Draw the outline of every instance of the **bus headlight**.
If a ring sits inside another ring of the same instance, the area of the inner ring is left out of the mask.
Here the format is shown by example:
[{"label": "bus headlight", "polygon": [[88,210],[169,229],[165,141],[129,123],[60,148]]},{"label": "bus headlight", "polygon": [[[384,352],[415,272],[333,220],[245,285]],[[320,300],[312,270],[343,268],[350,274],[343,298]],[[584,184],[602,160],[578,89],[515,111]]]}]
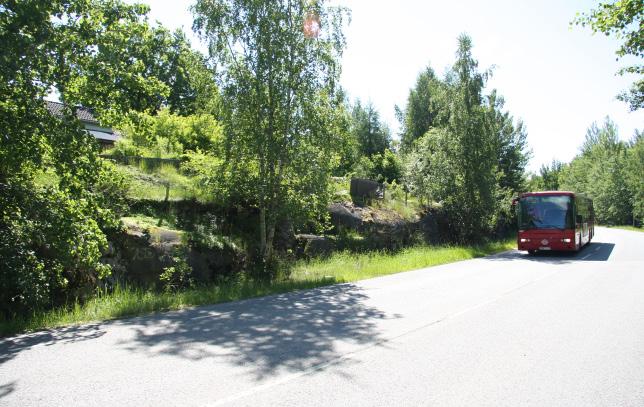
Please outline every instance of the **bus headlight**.
[{"label": "bus headlight", "polygon": [[571,241],[571,239],[569,238],[564,238],[560,240],[564,243],[570,243]]},{"label": "bus headlight", "polygon": [[530,242],[530,239],[526,238],[521,238],[520,241],[522,243]]}]

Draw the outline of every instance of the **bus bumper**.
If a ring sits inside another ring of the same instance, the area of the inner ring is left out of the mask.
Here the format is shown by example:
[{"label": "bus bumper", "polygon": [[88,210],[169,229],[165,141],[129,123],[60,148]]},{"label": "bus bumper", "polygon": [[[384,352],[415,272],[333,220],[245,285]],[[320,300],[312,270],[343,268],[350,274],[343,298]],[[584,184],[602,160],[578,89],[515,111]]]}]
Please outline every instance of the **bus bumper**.
[{"label": "bus bumper", "polygon": [[573,251],[577,250],[579,242],[576,241],[575,234],[573,231],[568,232],[551,233],[519,233],[517,241],[518,250],[531,251],[543,250],[544,251]]}]

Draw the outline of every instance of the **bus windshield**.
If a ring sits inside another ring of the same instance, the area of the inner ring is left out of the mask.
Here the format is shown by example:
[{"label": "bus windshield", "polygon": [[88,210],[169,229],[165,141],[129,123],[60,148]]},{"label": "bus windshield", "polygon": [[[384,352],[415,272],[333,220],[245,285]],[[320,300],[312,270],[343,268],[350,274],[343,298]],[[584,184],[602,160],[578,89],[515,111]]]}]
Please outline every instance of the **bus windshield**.
[{"label": "bus windshield", "polygon": [[544,195],[540,196],[529,196],[521,198],[519,202],[518,218],[520,230],[533,229],[567,229],[574,228],[573,223],[573,212],[572,197],[568,196],[551,196]]}]

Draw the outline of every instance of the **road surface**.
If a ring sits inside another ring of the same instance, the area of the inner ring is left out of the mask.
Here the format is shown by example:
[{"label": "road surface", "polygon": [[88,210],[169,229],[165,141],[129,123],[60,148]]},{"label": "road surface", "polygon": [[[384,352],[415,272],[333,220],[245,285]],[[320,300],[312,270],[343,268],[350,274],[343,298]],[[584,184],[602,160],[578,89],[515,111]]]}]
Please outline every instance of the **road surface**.
[{"label": "road surface", "polygon": [[34,334],[0,340],[0,406],[103,406],[108,405],[177,406],[360,406],[644,406],[644,233],[599,228],[594,242],[576,255],[550,254],[531,256],[514,251],[484,258],[326,288]]}]

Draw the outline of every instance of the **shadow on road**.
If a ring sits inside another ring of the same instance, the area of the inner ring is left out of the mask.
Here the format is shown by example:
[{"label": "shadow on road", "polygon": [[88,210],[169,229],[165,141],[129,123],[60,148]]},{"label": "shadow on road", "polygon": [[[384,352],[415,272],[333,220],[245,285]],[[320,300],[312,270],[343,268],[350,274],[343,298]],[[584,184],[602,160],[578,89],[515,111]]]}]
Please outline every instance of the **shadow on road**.
[{"label": "shadow on road", "polygon": [[0,385],[0,399],[1,399],[12,393],[15,390],[16,384],[15,380],[6,384]]},{"label": "shadow on road", "polygon": [[136,332],[133,338],[122,341],[120,345],[133,352],[145,352],[151,356],[174,355],[193,360],[210,358],[247,367],[253,370],[258,380],[283,368],[292,371],[301,371],[336,358],[339,354],[333,343],[338,340],[361,344],[376,343],[380,339],[375,326],[378,319],[390,318],[377,309],[363,304],[367,298],[361,289],[350,283],[310,290],[165,314],[161,314],[156,317],[138,318],[126,323],[134,325]]},{"label": "shadow on road", "polygon": [[610,257],[615,246],[613,243],[591,242],[585,246],[578,252],[539,251],[532,255],[525,252],[514,251],[502,253],[494,256],[488,256],[492,260],[505,260],[510,261],[518,259],[559,264],[563,264],[581,261],[607,261]]},{"label": "shadow on road", "polygon": [[89,325],[68,327],[22,335],[14,338],[8,338],[0,339],[0,365],[12,359],[19,353],[32,347],[38,345],[48,346],[60,343],[69,343],[93,339],[100,337],[106,332],[96,324]]}]

